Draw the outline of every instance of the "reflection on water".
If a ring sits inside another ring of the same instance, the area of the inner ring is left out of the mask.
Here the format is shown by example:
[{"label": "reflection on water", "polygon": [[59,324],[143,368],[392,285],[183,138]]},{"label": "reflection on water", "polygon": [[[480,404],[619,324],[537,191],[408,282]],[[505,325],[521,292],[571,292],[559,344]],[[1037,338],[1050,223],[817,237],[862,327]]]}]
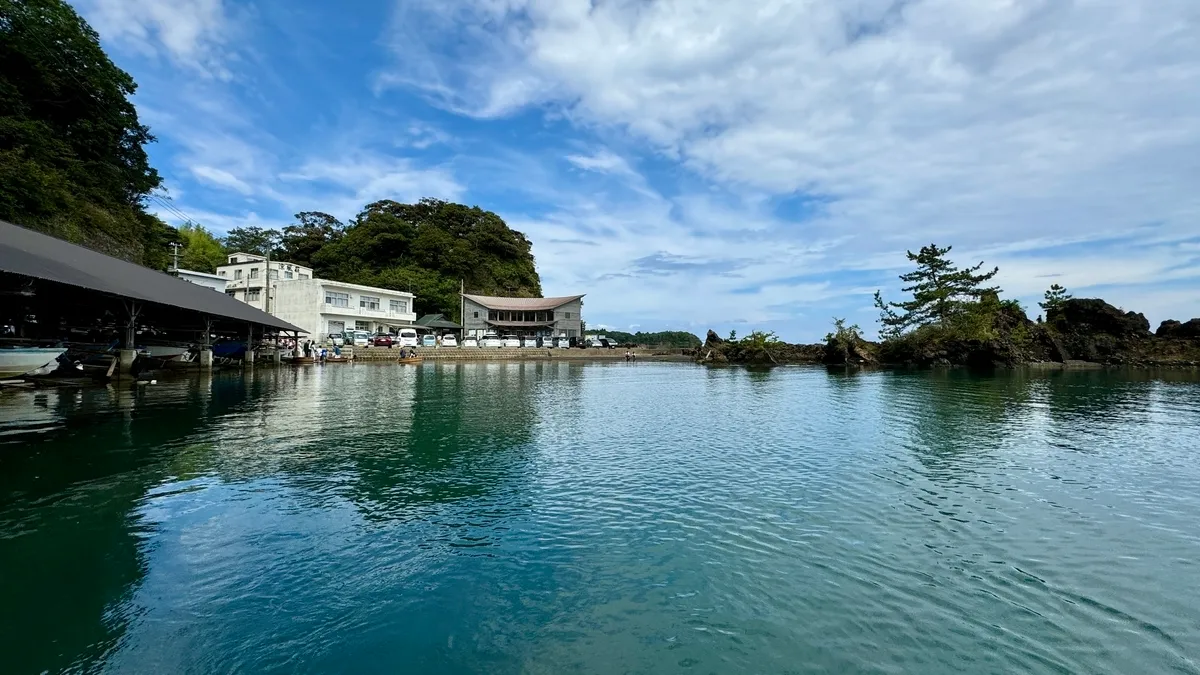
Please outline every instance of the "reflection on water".
[{"label": "reflection on water", "polygon": [[752,371],[671,364],[486,363],[304,367],[175,380],[148,387],[2,391],[0,397],[0,665],[4,672],[214,672],[1198,672],[1200,608],[1200,465],[1200,385],[1189,375],[1098,372],[1015,373],[983,378],[956,371],[881,373],[799,368]]}]

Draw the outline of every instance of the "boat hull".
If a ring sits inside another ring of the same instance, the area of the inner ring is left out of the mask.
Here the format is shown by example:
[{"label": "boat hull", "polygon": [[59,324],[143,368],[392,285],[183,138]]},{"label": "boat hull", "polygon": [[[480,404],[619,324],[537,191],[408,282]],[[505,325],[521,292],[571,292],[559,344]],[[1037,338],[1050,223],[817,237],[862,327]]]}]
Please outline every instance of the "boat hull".
[{"label": "boat hull", "polygon": [[418,364],[423,362],[423,358],[419,357],[414,357],[410,358],[400,359],[396,362],[399,364]]},{"label": "boat hull", "polygon": [[0,379],[19,377],[28,373],[52,366],[60,355],[66,352],[66,348],[23,348],[0,349]]}]

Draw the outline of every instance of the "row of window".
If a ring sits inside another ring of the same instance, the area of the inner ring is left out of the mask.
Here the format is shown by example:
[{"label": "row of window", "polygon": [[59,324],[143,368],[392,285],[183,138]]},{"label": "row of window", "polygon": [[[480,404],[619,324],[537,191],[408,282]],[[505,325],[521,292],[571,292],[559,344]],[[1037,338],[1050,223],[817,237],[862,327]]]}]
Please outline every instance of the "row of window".
[{"label": "row of window", "polygon": [[[255,302],[261,300],[261,289],[250,289],[245,291],[244,301],[248,302]],[[238,290],[227,290],[226,294],[236,299],[242,291]]]},{"label": "row of window", "polygon": [[[250,268],[247,279],[255,279],[259,278],[260,268]],[[283,279],[288,280],[296,278],[296,273],[289,269],[285,269]],[[279,279],[279,270],[273,269],[269,271],[269,279]],[[243,278],[243,270],[234,270],[234,280],[239,280]],[[301,280],[310,279],[309,275],[305,273],[299,273],[298,278]],[[226,276],[226,270],[218,270],[219,276]]]},{"label": "row of window", "polygon": [[[325,304],[331,307],[340,308],[350,308],[350,294],[332,291],[325,291]],[[377,311],[381,310],[381,298],[363,295],[359,297],[359,309]],[[409,309],[407,300],[390,299],[389,304],[389,312],[395,314],[407,314]]]},{"label": "row of window", "polygon": [[[527,322],[531,323],[538,322],[548,323],[554,321],[554,312],[550,311],[505,311],[489,310],[487,319],[491,321],[500,321]],[[572,318],[572,312],[564,312],[562,317],[568,320]],[[473,318],[479,319],[479,312],[473,312]]]}]

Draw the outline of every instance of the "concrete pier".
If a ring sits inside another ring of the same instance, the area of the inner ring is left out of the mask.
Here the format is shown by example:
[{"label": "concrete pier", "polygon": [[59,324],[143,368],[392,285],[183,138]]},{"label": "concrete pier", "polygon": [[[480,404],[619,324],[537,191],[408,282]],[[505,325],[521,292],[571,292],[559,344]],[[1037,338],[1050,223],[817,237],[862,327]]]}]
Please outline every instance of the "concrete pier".
[{"label": "concrete pier", "polygon": [[213,354],[211,349],[202,349],[199,354],[199,363],[202,370],[211,370],[213,363]]},{"label": "concrete pier", "polygon": [[122,374],[131,374],[133,362],[135,361],[137,355],[137,351],[133,349],[123,349],[118,351],[118,362],[119,372]]}]

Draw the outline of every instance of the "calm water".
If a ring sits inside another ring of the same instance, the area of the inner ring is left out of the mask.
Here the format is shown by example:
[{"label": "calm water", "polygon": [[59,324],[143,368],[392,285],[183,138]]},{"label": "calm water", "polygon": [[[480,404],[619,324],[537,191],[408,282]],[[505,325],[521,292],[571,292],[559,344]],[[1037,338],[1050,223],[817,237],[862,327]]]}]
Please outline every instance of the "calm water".
[{"label": "calm water", "polygon": [[798,673],[817,672],[1000,673],[1200,673],[1200,386],[1193,377],[1083,373],[973,377],[960,373],[832,373],[823,369],[707,370],[679,364],[478,363],[457,365],[308,367],[175,381],[147,388],[0,392],[0,672],[146,673]]}]

